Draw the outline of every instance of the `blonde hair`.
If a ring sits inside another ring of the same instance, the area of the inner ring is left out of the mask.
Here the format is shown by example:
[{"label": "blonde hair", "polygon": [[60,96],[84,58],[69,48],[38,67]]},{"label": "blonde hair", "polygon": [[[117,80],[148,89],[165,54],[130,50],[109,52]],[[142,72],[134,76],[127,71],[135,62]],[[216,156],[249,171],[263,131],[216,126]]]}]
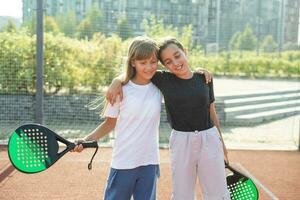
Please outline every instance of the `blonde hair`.
[{"label": "blonde hair", "polygon": [[132,79],[136,74],[136,68],[132,66],[132,62],[135,60],[140,60],[147,59],[154,55],[158,58],[158,51],[159,49],[157,43],[153,40],[145,36],[139,36],[134,38],[130,46],[129,46],[126,64],[125,68],[126,66],[125,78],[123,82],[123,85],[127,84],[131,78]]},{"label": "blonde hair", "polygon": [[[132,62],[135,60],[140,60],[147,59],[154,55],[158,58],[158,51],[159,49],[157,43],[153,40],[145,36],[139,36],[134,38],[130,45],[128,50],[127,59],[125,65],[126,70],[125,73],[125,78],[122,82],[123,85],[127,84],[136,74],[136,68],[132,66]],[[100,113],[100,116],[104,117],[104,113],[107,107],[108,103],[106,99],[102,97],[98,97],[98,98],[88,104],[87,107],[92,110],[93,110],[103,107]]]}]

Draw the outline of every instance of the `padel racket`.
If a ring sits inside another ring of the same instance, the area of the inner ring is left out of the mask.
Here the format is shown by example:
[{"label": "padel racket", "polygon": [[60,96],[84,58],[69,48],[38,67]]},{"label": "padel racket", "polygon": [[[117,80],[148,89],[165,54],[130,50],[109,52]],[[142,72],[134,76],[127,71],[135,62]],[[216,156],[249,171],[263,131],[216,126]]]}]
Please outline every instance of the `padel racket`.
[{"label": "padel racket", "polygon": [[230,170],[233,174],[229,174],[226,179],[227,179],[227,187],[230,193],[231,200],[258,200],[259,194],[257,189],[255,185],[251,179],[240,172],[236,170],[232,167],[229,164],[225,163],[226,168]]},{"label": "padel racket", "polygon": [[[28,174],[37,173],[45,170],[50,167],[58,160],[69,151],[73,149],[77,145],[63,138],[51,130],[44,126],[37,124],[25,124],[16,129],[12,134],[9,139],[8,146],[8,154],[11,162],[16,169],[24,173],[30,173]],[[97,148],[89,164],[89,169],[91,168],[91,164],[94,157],[98,149],[97,141],[93,141],[89,142],[85,142],[81,143],[84,148]],[[66,145],[66,148],[59,153],[59,145],[58,141]]]}]

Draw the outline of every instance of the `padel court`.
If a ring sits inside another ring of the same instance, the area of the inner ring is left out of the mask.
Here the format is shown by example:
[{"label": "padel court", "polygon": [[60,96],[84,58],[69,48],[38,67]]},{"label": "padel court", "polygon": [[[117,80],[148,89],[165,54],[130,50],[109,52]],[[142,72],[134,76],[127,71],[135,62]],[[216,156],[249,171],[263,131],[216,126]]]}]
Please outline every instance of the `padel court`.
[{"label": "padel court", "polygon": [[[23,174],[11,167],[7,153],[7,146],[1,146],[0,151],[0,200],[7,200],[19,199],[32,200],[47,199],[51,200],[66,199],[102,199],[110,164],[111,148],[100,148],[98,153],[95,158],[93,168],[91,171],[86,168],[93,153],[93,149],[86,149],[81,154],[75,153],[69,153],[58,162],[54,166],[43,172],[35,174]],[[229,150],[229,157],[232,165],[247,175],[254,181],[259,191],[259,199],[264,200],[274,199],[293,200],[299,199],[300,195],[300,185],[299,181],[300,175],[300,152],[296,151],[268,151],[254,150],[250,151],[246,150]],[[158,183],[157,200],[166,200],[170,199],[171,191],[171,176],[169,168],[169,154],[167,149],[161,149],[160,153],[161,157],[161,166],[160,164],[161,175]],[[201,199],[199,188],[197,188],[197,199]]]}]

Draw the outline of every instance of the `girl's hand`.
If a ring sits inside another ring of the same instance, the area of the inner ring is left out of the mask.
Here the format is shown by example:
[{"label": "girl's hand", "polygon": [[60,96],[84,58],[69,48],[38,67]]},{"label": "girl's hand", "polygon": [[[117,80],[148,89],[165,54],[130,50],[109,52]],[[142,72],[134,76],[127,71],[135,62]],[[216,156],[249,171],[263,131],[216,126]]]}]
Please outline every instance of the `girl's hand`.
[{"label": "girl's hand", "polygon": [[118,95],[120,99],[121,102],[123,97],[122,86],[122,82],[120,80],[116,79],[114,79],[112,83],[110,85],[106,93],[106,99],[112,106],[117,100]]},{"label": "girl's hand", "polygon": [[202,74],[204,74],[206,82],[207,85],[210,81],[211,82],[213,75],[212,73],[211,73],[207,70],[201,68],[197,70],[197,73]]},{"label": "girl's hand", "polygon": [[74,142],[76,145],[73,150],[70,151],[73,152],[78,152],[78,153],[82,152],[83,148],[83,145],[79,143],[81,143],[85,141],[84,139],[78,139],[80,140],[75,140]]}]

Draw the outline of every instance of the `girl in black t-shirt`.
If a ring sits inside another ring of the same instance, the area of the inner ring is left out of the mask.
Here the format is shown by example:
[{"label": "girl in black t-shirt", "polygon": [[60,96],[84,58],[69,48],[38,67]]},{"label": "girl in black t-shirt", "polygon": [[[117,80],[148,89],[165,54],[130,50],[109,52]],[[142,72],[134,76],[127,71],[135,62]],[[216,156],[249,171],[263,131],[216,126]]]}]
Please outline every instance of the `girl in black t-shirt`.
[{"label": "girl in black t-shirt", "polygon": [[151,81],[163,92],[167,112],[169,116],[169,121],[173,129],[170,138],[170,150],[173,188],[172,199],[177,200],[193,200],[195,195],[194,187],[198,176],[202,192],[202,199],[207,200],[231,199],[227,188],[224,161],[228,162],[227,154],[227,150],[222,137],[218,119],[215,110],[213,84],[205,84],[204,78],[197,74],[193,74],[189,66],[187,55],[185,50],[180,42],[173,38],[168,38],[159,43],[159,61],[172,73],[157,72]]}]

